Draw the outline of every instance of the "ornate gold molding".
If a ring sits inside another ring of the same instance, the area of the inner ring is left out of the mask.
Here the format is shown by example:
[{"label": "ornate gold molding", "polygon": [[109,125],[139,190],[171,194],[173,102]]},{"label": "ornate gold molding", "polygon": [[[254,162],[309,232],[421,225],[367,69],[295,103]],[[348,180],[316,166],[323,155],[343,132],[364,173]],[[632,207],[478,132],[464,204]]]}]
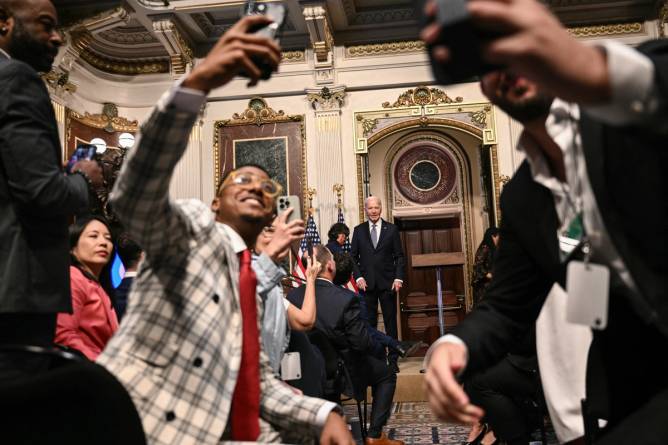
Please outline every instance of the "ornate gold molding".
[{"label": "ornate gold molding", "polygon": [[346,56],[351,58],[360,57],[387,55],[422,52],[425,51],[426,47],[423,41],[419,40],[415,41],[404,41],[375,44],[358,45],[350,46],[345,48]]},{"label": "ornate gold molding", "polygon": [[69,81],[69,73],[65,71],[56,71],[56,67],[49,72],[42,74],[41,77],[46,84],[55,90],[61,90],[70,93],[75,93],[78,87]]},{"label": "ornate gold molding", "polygon": [[458,103],[463,102],[463,97],[457,97],[453,99],[447,95],[444,91],[436,88],[430,88],[425,86],[421,86],[414,89],[410,89],[400,95],[394,103],[386,102],[382,104],[382,108],[392,108],[417,106],[436,105]]},{"label": "ornate gold molding", "polygon": [[118,117],[118,110],[116,105],[112,103],[105,103],[101,114],[94,114],[86,113],[82,115],[72,110],[69,110],[68,117],[76,120],[90,127],[103,129],[109,133],[118,132],[136,132],[138,129],[138,120],[131,121],[123,117]]},{"label": "ornate gold molding", "polygon": [[305,51],[286,51],[281,53],[282,60],[281,58],[282,63],[297,63],[306,61],[306,55]]},{"label": "ornate gold molding", "polygon": [[[220,150],[221,146],[220,135],[220,129],[227,126],[255,125],[260,126],[267,124],[271,124],[289,122],[299,122],[301,130],[302,153],[301,153],[303,161],[302,172],[303,183],[302,188],[303,196],[306,196],[308,184],[307,161],[307,146],[305,126],[304,123],[305,115],[286,115],[283,110],[276,111],[269,106],[264,98],[257,96],[249,100],[247,109],[240,113],[234,113],[231,119],[215,121],[214,124],[213,147],[214,153],[214,190],[216,190],[222,177],[222,172],[220,166]],[[307,210],[305,203],[303,203],[304,211]]]},{"label": "ornate gold molding", "polygon": [[248,125],[250,124],[260,126],[270,123],[302,121],[303,117],[300,115],[287,116],[283,110],[276,111],[267,104],[266,100],[259,96],[249,99],[248,106],[243,112],[233,114],[232,119],[226,120],[216,121],[214,125],[216,130],[224,126],[231,125]]},{"label": "ornate gold molding", "polygon": [[73,48],[79,53],[80,57],[92,66],[102,71],[113,74],[128,75],[167,73],[170,71],[170,62],[168,58],[156,60],[133,60],[121,61],[105,57],[96,53],[89,49],[92,39],[92,35],[86,30],[74,31],[70,34]]},{"label": "ornate gold molding", "polygon": [[610,36],[616,35],[637,34],[644,31],[644,24],[639,22],[635,22],[631,23],[614,24],[589,26],[569,28],[568,31],[573,35],[580,38]]},{"label": "ornate gold molding", "polygon": [[342,86],[330,88],[326,86],[316,92],[307,89],[307,100],[310,102],[313,109],[331,110],[342,106],[346,95],[345,90]]}]

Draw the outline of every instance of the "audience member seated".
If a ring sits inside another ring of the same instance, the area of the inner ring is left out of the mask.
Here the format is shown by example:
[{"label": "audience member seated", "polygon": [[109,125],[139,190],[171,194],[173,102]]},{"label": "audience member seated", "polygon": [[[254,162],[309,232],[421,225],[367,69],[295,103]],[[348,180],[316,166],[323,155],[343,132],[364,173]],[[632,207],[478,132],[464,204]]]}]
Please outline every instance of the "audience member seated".
[{"label": "audience member seated", "polygon": [[139,264],[144,256],[142,249],[135,241],[131,239],[127,233],[123,233],[119,237],[116,244],[117,251],[125,269],[125,273],[121,282],[115,290],[115,298],[114,305],[119,322],[121,321],[125,312],[127,304],[127,298],[138,269]]},{"label": "audience member seated", "polygon": [[350,229],[343,223],[337,222],[331,226],[328,232],[328,242],[325,246],[334,254],[339,252],[343,252],[343,248],[345,244],[348,239],[350,233]]},{"label": "audience member seated", "polygon": [[337,285],[341,286],[348,292],[360,299],[360,317],[364,322],[367,327],[367,331],[373,342],[372,354],[379,359],[386,360],[386,347],[398,353],[401,357],[405,357],[413,352],[421,346],[421,342],[409,341],[398,341],[370,325],[366,306],[365,302],[360,295],[348,290],[345,286],[351,276],[353,269],[353,262],[351,254],[341,251],[333,254],[335,265],[336,263],[336,273],[333,282]]},{"label": "audience member seated", "polygon": [[72,300],[72,313],[59,313],[57,319],[55,343],[62,345],[80,352],[91,360],[95,360],[118,328],[118,321],[110,296],[112,291],[110,271],[113,248],[111,233],[109,227],[103,218],[95,216],[78,219],[70,228],[71,264],[70,268]]},{"label": "audience member seated", "polygon": [[263,347],[268,356],[275,374],[279,376],[279,370],[284,353],[290,341],[290,329],[298,331],[307,331],[313,327],[316,317],[315,292],[315,281],[321,266],[307,257],[306,268],[306,297],[302,308],[297,308],[285,298],[281,282],[286,273],[282,267],[275,265],[288,256],[290,245],[286,240],[295,235],[303,233],[303,220],[297,220],[287,223],[287,219],[293,209],[289,209],[274,219],[271,225],[264,227],[255,242],[252,264],[258,278],[257,291],[264,303],[261,330]]},{"label": "audience member seated", "polygon": [[543,413],[539,406],[545,406],[537,399],[542,397],[535,346],[535,333],[533,330],[516,349],[494,366],[482,372],[472,375],[464,384],[472,402],[485,410],[484,425],[476,438],[467,443],[472,444],[491,445],[502,439],[507,445],[529,445],[532,431],[542,422]]},{"label": "audience member seated", "polygon": [[[313,247],[315,259],[323,266],[316,282],[316,299],[317,315],[314,330],[326,337],[342,356],[355,386],[365,388],[371,385],[373,393],[370,424],[366,444],[395,445],[403,445],[403,442],[389,439],[382,431],[389,418],[396,385],[396,376],[389,367],[384,359],[380,359],[372,355],[374,341],[370,337],[366,324],[360,317],[360,299],[352,293],[333,283],[336,272],[336,264],[330,251],[322,245]],[[289,291],[288,299],[299,308],[304,302],[305,286]]]}]

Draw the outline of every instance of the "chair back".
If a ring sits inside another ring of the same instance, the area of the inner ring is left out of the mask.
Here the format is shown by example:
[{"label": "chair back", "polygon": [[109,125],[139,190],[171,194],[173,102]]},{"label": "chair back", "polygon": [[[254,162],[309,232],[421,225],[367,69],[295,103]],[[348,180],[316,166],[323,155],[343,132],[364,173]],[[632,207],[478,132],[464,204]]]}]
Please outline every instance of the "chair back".
[{"label": "chair back", "polygon": [[108,445],[147,445],[139,415],[131,398],[121,383],[103,367],[66,352],[54,349],[29,346],[19,347],[2,346],[0,352],[21,355],[47,356],[51,359],[50,367],[43,372],[9,379],[0,380],[0,418],[3,426],[0,432],[3,443],[18,445],[64,444],[73,445],[85,444]]}]

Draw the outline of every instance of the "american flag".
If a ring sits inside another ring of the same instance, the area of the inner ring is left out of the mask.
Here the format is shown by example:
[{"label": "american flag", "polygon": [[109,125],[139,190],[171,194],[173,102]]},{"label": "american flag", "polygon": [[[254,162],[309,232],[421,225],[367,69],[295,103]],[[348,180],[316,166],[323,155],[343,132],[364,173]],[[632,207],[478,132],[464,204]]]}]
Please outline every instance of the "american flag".
[{"label": "american flag", "polygon": [[[355,278],[351,275],[350,280],[346,283],[345,287],[350,290],[358,294],[359,294],[359,290],[356,284]],[[344,252],[351,253],[351,245],[349,239],[350,238],[346,238],[345,242],[342,248]],[[337,222],[340,223],[345,224],[345,221],[343,211],[340,206],[338,210],[338,215]]]},{"label": "american flag", "polygon": [[307,221],[305,235],[301,242],[297,257],[293,271],[293,275],[298,279],[293,281],[293,287],[299,287],[301,282],[302,283],[306,281],[306,265],[302,263],[302,258],[307,251],[309,244],[314,246],[321,244],[319,233],[312,214],[310,214]]}]

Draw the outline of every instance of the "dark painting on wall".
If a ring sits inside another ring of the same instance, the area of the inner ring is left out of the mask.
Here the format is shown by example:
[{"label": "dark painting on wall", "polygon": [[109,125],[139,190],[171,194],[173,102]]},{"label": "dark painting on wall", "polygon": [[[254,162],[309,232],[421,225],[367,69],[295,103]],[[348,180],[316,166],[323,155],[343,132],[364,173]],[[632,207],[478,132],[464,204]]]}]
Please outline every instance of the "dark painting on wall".
[{"label": "dark painting on wall", "polygon": [[276,181],[284,187],[283,194],[300,196],[303,207],[303,215],[306,211],[304,195],[307,187],[306,168],[306,146],[303,115],[287,115],[281,110],[277,111],[271,108],[263,98],[256,97],[249,100],[247,109],[240,113],[234,113],[231,119],[216,121],[214,125],[214,143],[215,183],[217,188],[222,177],[237,166],[252,163],[264,167]]},{"label": "dark painting on wall", "polygon": [[271,178],[278,182],[282,186],[284,191],[288,190],[289,179],[288,156],[288,137],[271,137],[269,138],[247,139],[249,140],[238,139],[233,141],[234,159],[234,168],[244,165],[252,164],[261,166],[268,172]]}]

